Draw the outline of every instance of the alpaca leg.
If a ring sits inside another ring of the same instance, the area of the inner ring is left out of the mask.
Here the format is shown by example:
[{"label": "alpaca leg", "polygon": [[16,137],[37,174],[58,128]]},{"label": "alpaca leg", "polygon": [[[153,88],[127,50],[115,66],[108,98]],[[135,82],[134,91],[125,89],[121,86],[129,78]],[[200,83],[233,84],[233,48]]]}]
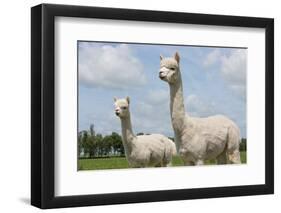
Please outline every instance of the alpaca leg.
[{"label": "alpaca leg", "polygon": [[187,153],[185,149],[183,148],[181,149],[179,149],[179,154],[184,164],[184,166],[193,166],[196,164],[190,159],[192,159]]},{"label": "alpaca leg", "polygon": [[194,166],[195,165],[194,162],[185,157],[186,156],[181,155],[181,158],[183,162],[183,165],[188,166]]},{"label": "alpaca leg", "polygon": [[170,153],[169,153],[168,157],[166,157],[163,161],[163,166],[166,167],[171,167],[172,165],[173,156],[172,152]]},{"label": "alpaca leg", "polygon": [[226,153],[224,150],[217,158],[217,164],[222,165],[223,164],[227,164],[227,158]]},{"label": "alpaca leg", "polygon": [[229,152],[228,155],[228,159],[229,163],[236,164],[241,164],[240,155],[239,149],[234,150],[233,152]]},{"label": "alpaca leg", "polygon": [[172,165],[172,160],[168,161],[166,161],[162,162],[162,167],[171,167]]},{"label": "alpaca leg", "polygon": [[202,160],[197,160],[195,163],[195,165],[204,165],[204,161]]},{"label": "alpaca leg", "polygon": [[162,167],[162,163],[159,163],[154,166],[156,167]]},{"label": "alpaca leg", "polygon": [[141,166],[131,166],[131,168],[144,168]]},{"label": "alpaca leg", "polygon": [[167,157],[163,160],[162,165],[163,163],[163,167],[168,167],[172,166],[172,155],[173,154],[169,153],[169,157]]},{"label": "alpaca leg", "polygon": [[233,127],[230,127],[228,133],[228,138],[226,151],[228,159],[228,163],[240,164],[241,163],[240,156],[239,146],[240,142],[240,135],[239,130]]},{"label": "alpaca leg", "polygon": [[194,166],[196,164],[192,161],[183,160],[184,164],[184,166]]},{"label": "alpaca leg", "polygon": [[171,159],[166,157],[164,157],[161,162],[160,162],[155,166],[158,167],[167,167],[171,161]]},{"label": "alpaca leg", "polygon": [[169,162],[169,163],[164,166],[166,167],[172,167],[172,162]]}]

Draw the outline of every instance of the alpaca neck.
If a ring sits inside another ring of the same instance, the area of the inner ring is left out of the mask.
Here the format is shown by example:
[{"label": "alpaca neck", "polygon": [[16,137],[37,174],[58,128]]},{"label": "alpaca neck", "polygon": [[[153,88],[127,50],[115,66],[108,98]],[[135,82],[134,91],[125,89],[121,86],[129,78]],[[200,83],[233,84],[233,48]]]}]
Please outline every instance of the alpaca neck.
[{"label": "alpaca neck", "polygon": [[178,81],[174,84],[170,84],[170,105],[171,119],[174,131],[175,131],[176,136],[180,136],[184,128],[185,116],[185,110],[184,103],[183,92],[181,76],[180,73],[177,80]]},{"label": "alpaca neck", "polygon": [[135,136],[132,130],[130,115],[128,117],[124,118],[121,119],[122,133],[122,139],[126,155],[130,154],[132,150],[133,146],[133,140]]}]

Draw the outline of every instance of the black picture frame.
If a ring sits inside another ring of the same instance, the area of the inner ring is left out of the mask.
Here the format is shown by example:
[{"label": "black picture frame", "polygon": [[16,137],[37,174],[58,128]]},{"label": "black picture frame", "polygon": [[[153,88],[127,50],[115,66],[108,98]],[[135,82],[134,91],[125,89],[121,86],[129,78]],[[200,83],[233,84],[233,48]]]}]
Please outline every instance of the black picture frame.
[{"label": "black picture frame", "polygon": [[[274,193],[274,20],[270,18],[264,18],[233,16],[201,14],[172,12],[108,8],[96,7],[42,4],[31,8],[31,204],[37,207],[45,209],[50,208],[70,207],[113,204],[162,201],[205,198],[269,194]],[[55,118],[55,83],[54,52],[55,48],[54,39],[54,21],[57,16],[69,17],[92,18],[154,22],[191,24],[261,28],[265,29],[266,38],[265,59],[265,81],[266,99],[265,113],[266,117],[265,140],[265,184],[259,185],[231,186],[208,188],[152,191],[121,193],[65,196],[56,197],[54,194],[55,185],[54,156],[55,144],[54,146]]]}]

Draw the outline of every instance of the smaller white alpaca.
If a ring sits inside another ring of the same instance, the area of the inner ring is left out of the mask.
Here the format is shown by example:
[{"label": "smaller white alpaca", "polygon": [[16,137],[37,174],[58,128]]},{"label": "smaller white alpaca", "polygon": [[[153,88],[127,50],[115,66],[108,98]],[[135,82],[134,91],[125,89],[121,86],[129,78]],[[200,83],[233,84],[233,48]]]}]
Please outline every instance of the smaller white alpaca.
[{"label": "smaller white alpaca", "polygon": [[172,156],[176,154],[176,148],[174,142],[169,139],[163,135],[159,134],[143,135],[139,136],[135,136],[132,130],[129,107],[130,102],[128,97],[125,99],[118,99],[114,98],[115,114],[119,117],[121,121],[122,131],[122,140],[125,151],[126,158],[128,162],[131,167],[165,167],[171,165]]}]

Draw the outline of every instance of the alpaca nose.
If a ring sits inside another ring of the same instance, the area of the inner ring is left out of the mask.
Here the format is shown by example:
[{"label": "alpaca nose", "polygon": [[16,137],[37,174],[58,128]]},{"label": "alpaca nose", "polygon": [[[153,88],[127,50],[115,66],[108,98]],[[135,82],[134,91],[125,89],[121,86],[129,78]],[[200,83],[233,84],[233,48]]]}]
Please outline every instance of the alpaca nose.
[{"label": "alpaca nose", "polygon": [[117,109],[116,108],[115,113],[117,116],[120,114],[120,111]]},{"label": "alpaca nose", "polygon": [[164,78],[164,72],[160,70],[159,73],[159,78],[162,79]]}]

